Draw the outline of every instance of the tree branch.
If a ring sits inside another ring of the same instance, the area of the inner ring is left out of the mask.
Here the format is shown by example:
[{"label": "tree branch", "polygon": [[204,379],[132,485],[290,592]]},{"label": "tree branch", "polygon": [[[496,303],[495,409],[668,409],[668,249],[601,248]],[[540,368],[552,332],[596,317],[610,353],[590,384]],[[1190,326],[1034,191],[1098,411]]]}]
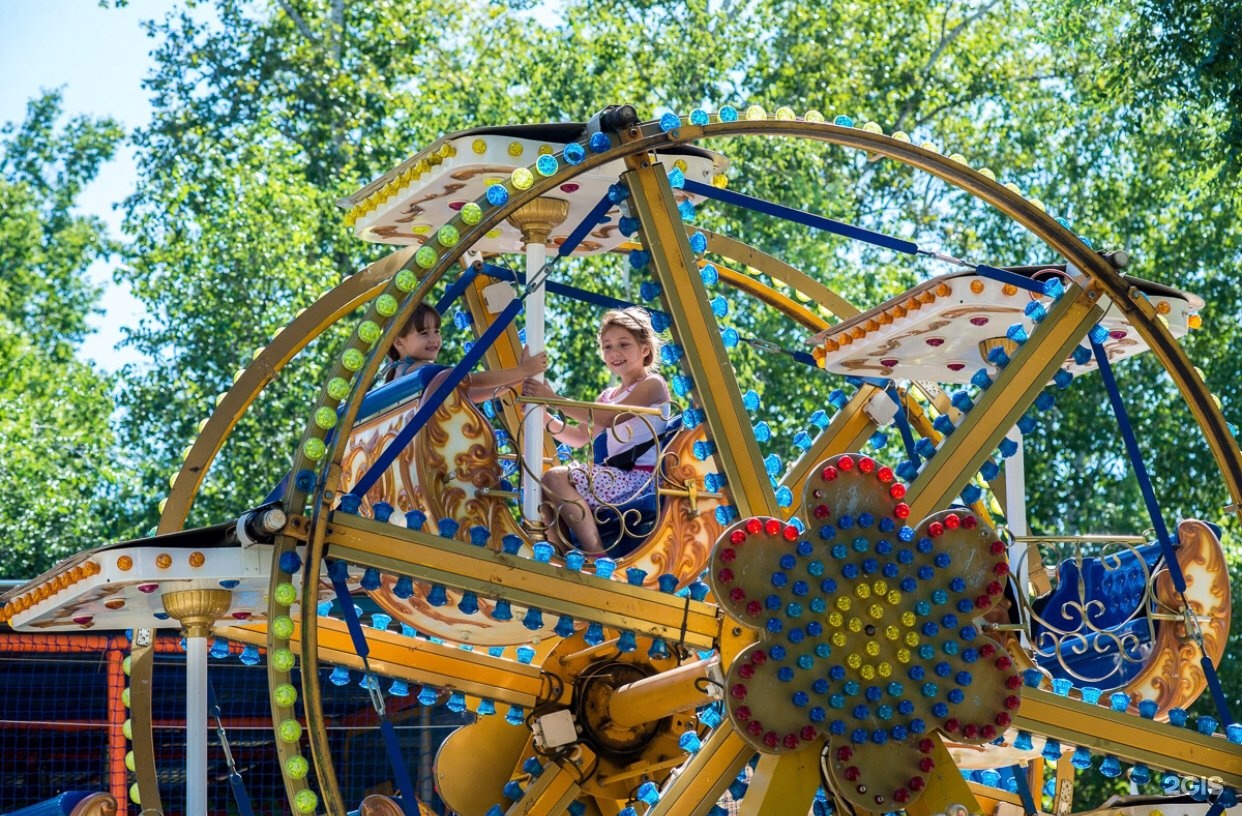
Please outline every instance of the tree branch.
[{"label": "tree branch", "polygon": [[308,25],[305,20],[295,8],[286,0],[277,0],[278,4],[294,23],[297,28],[307,40],[315,44],[319,44],[319,39]]},{"label": "tree branch", "polygon": [[966,17],[949,31],[945,32],[950,9],[946,9],[942,24],[940,41],[932,51],[920,72],[918,91],[911,94],[894,122],[893,130],[902,130],[904,121],[913,113],[914,107],[922,97],[922,91],[930,80],[932,70],[947,48],[970,26],[983,17],[1001,1],[999,0],[989,0],[974,13]]},{"label": "tree branch", "polygon": [[343,51],[344,29],[344,0],[332,0],[331,10],[329,15],[332,57],[335,65],[340,66]]}]

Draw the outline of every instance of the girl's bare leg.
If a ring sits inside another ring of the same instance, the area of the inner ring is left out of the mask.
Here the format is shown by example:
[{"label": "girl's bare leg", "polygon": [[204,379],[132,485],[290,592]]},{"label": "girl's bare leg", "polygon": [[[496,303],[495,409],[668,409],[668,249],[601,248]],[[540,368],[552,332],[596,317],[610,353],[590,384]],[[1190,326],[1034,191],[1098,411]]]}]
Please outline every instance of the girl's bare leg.
[{"label": "girl's bare leg", "polygon": [[567,547],[568,543],[562,540],[557,527],[557,512],[552,508],[555,502],[560,515],[570,527],[584,552],[592,554],[601,554],[603,549],[594,516],[586,502],[570,480],[568,468],[558,466],[545,473],[542,482],[545,492],[545,501],[540,508],[550,541],[561,548]]}]

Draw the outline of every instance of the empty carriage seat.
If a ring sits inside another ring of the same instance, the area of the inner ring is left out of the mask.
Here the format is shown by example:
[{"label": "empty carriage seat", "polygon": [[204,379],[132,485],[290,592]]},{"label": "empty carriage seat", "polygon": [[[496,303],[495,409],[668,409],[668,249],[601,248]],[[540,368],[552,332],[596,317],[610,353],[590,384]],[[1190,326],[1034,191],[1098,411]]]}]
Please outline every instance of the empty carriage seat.
[{"label": "empty carriage seat", "polygon": [[1112,686],[1124,684],[1141,670],[1149,650],[1150,627],[1145,602],[1149,577],[1162,565],[1163,557],[1159,543],[1151,543],[1105,556],[1063,561],[1058,567],[1056,588],[1033,605],[1037,619],[1031,624],[1036,661],[1053,676],[1071,680],[1080,685],[1096,682]]}]

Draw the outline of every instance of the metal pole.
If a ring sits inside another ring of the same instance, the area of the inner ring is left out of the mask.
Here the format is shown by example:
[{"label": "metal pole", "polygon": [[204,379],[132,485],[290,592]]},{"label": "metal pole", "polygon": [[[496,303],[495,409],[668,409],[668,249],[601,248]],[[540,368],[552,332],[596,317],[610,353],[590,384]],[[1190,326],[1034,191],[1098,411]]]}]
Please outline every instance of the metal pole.
[{"label": "metal pole", "polygon": [[187,816],[207,816],[207,744],[208,734],[207,639],[212,625],[229,610],[232,594],[224,590],[200,590],[171,591],[162,596],[165,611],[181,623],[186,639],[186,812]]},{"label": "metal pole", "polygon": [[[545,304],[544,267],[547,256],[547,244],[551,231],[565,219],[568,213],[568,203],[562,199],[540,198],[528,203],[510,217],[509,221],[521,232],[526,254],[526,278],[529,289],[525,301],[525,317],[526,345],[531,356],[544,351]],[[522,505],[523,517],[529,529],[535,529],[540,519],[539,509],[542,499],[541,480],[543,472],[544,446],[544,408],[530,405],[523,421],[523,452]]]},{"label": "metal pole", "polygon": [[[527,408],[523,428],[523,457],[522,510],[524,519],[532,521],[540,518],[539,507],[542,500],[541,480],[544,442],[544,409],[540,406],[532,405]],[[545,288],[541,283],[526,297],[526,344],[532,356],[545,350],[544,334]],[[539,278],[546,259],[546,243],[529,241],[526,245],[526,273],[528,282]]]},{"label": "metal pole", "polygon": [[206,636],[186,636],[186,683],[187,694],[186,707],[186,816],[204,816],[207,812],[207,749],[208,729],[207,706],[207,680],[208,648]]}]

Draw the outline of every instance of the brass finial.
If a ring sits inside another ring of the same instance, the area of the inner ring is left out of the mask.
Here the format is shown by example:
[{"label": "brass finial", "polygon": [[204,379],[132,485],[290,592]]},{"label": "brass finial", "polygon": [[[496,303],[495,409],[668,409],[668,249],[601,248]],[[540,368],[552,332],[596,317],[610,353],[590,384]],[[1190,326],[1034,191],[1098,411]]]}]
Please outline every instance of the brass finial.
[{"label": "brass finial", "polygon": [[200,589],[169,592],[162,596],[165,611],[180,622],[187,638],[206,638],[214,624],[231,606],[231,594],[228,590]]},{"label": "brass finial", "polygon": [[568,215],[569,206],[567,201],[554,198],[537,198],[524,205],[509,217],[508,221],[522,233],[523,241],[527,244],[546,244],[551,231],[561,224]]}]

